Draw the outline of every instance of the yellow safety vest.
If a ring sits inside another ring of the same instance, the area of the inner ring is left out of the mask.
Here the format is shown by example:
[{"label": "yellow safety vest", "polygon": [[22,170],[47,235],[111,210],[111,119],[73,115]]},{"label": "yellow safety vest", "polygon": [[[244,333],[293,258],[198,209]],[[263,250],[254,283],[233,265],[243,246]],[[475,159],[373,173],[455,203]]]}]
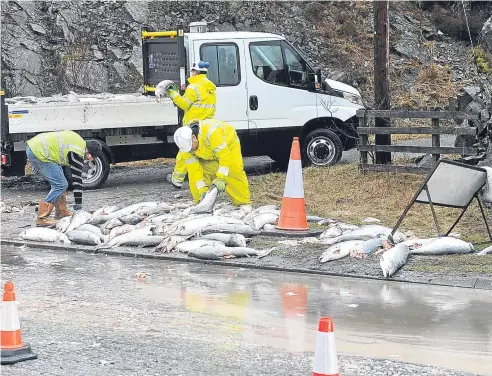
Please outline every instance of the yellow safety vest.
[{"label": "yellow safety vest", "polygon": [[170,97],[177,106],[184,111],[183,125],[188,125],[193,119],[201,120],[215,117],[216,105],[216,85],[204,75],[199,75],[197,76],[193,76],[188,79],[189,84],[182,97],[177,91],[171,90],[169,93]]},{"label": "yellow safety vest", "polygon": [[27,141],[27,143],[34,155],[42,162],[53,162],[62,165],[68,165],[68,153],[73,152],[84,158],[85,156],[86,142],[78,133],[71,131],[59,131],[57,132],[48,132],[39,134]]}]

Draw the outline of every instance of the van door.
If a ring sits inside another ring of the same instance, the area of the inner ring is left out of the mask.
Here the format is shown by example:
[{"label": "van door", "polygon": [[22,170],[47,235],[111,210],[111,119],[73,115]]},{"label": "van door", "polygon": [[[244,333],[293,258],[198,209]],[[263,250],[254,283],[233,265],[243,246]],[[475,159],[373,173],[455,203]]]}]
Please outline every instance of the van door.
[{"label": "van door", "polygon": [[244,42],[248,45],[245,49],[246,53],[248,81],[249,122],[254,122],[259,133],[263,131],[274,128],[278,131],[283,128],[287,128],[291,131],[298,131],[308,121],[317,117],[317,98],[316,93],[307,90],[308,72],[312,70],[299,53],[284,40],[259,41],[252,40]]},{"label": "van door", "polygon": [[217,41],[203,40],[199,40],[195,42],[195,51],[199,51],[199,56],[201,60],[206,61],[210,63],[207,76],[217,87],[217,105],[215,118],[232,124],[240,134],[248,129],[247,98],[246,81],[246,76],[242,73],[245,67],[244,46],[243,40],[223,40]]}]

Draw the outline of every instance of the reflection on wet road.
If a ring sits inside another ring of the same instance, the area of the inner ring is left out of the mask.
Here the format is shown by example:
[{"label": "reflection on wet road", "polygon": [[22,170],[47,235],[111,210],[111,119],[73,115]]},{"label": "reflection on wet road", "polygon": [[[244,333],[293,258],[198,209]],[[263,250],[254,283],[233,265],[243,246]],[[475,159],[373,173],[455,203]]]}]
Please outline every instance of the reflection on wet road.
[{"label": "reflection on wet road", "polygon": [[492,373],[492,291],[430,286],[368,280],[261,271],[204,265],[91,255],[2,247],[3,282],[8,278],[13,278],[19,296],[23,296],[21,315],[33,324],[54,309],[58,310],[57,320],[62,321],[69,316],[73,325],[84,325],[95,311],[111,324],[116,330],[132,331],[117,319],[124,317],[128,325],[142,325],[156,331],[186,330],[192,328],[196,333],[216,337],[216,344],[210,348],[211,352],[234,346],[233,338],[242,342],[262,345],[295,355],[314,351],[317,323],[320,316],[334,317],[338,353],[368,357],[387,358],[485,374]]}]

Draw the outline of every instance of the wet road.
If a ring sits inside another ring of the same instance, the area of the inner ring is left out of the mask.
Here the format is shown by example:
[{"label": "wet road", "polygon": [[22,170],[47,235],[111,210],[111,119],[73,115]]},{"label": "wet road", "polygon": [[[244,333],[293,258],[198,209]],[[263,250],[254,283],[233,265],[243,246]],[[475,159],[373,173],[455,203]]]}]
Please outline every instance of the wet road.
[{"label": "wet road", "polygon": [[[9,369],[9,375],[173,375],[188,374],[211,375],[310,375],[318,318],[326,315],[334,318],[341,375],[462,375],[466,372],[492,375],[492,291],[476,290],[274,272],[85,254],[24,249],[2,247],[2,284],[11,277],[15,283],[24,340],[32,345],[40,359],[17,364]],[[433,367],[423,367],[399,362],[426,364]],[[435,367],[449,368],[455,371],[446,371]]]}]

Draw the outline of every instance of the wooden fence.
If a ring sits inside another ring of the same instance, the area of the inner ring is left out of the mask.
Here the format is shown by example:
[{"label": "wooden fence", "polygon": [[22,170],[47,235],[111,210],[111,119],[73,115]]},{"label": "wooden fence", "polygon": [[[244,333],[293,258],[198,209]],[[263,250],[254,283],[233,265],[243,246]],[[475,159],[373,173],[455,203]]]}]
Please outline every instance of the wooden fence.
[{"label": "wooden fence", "polygon": [[[472,114],[456,111],[418,111],[396,110],[358,110],[356,114],[359,121],[357,132],[359,136],[359,141],[358,148],[360,155],[359,170],[364,171],[395,172],[420,173],[426,173],[431,169],[407,165],[371,164],[368,163],[368,152],[414,153],[432,154],[435,162],[439,160],[441,154],[474,155],[478,155],[478,149],[475,147],[444,147],[440,146],[440,135],[446,134],[457,135],[477,135],[477,127],[453,127],[440,125],[440,119],[461,120],[479,120],[479,114]],[[369,134],[382,135],[405,134],[428,134],[432,135],[432,146],[381,145],[368,144]],[[431,119],[431,126],[425,127],[371,127],[367,126],[368,119],[377,117],[395,119],[415,119],[420,118]]]}]

